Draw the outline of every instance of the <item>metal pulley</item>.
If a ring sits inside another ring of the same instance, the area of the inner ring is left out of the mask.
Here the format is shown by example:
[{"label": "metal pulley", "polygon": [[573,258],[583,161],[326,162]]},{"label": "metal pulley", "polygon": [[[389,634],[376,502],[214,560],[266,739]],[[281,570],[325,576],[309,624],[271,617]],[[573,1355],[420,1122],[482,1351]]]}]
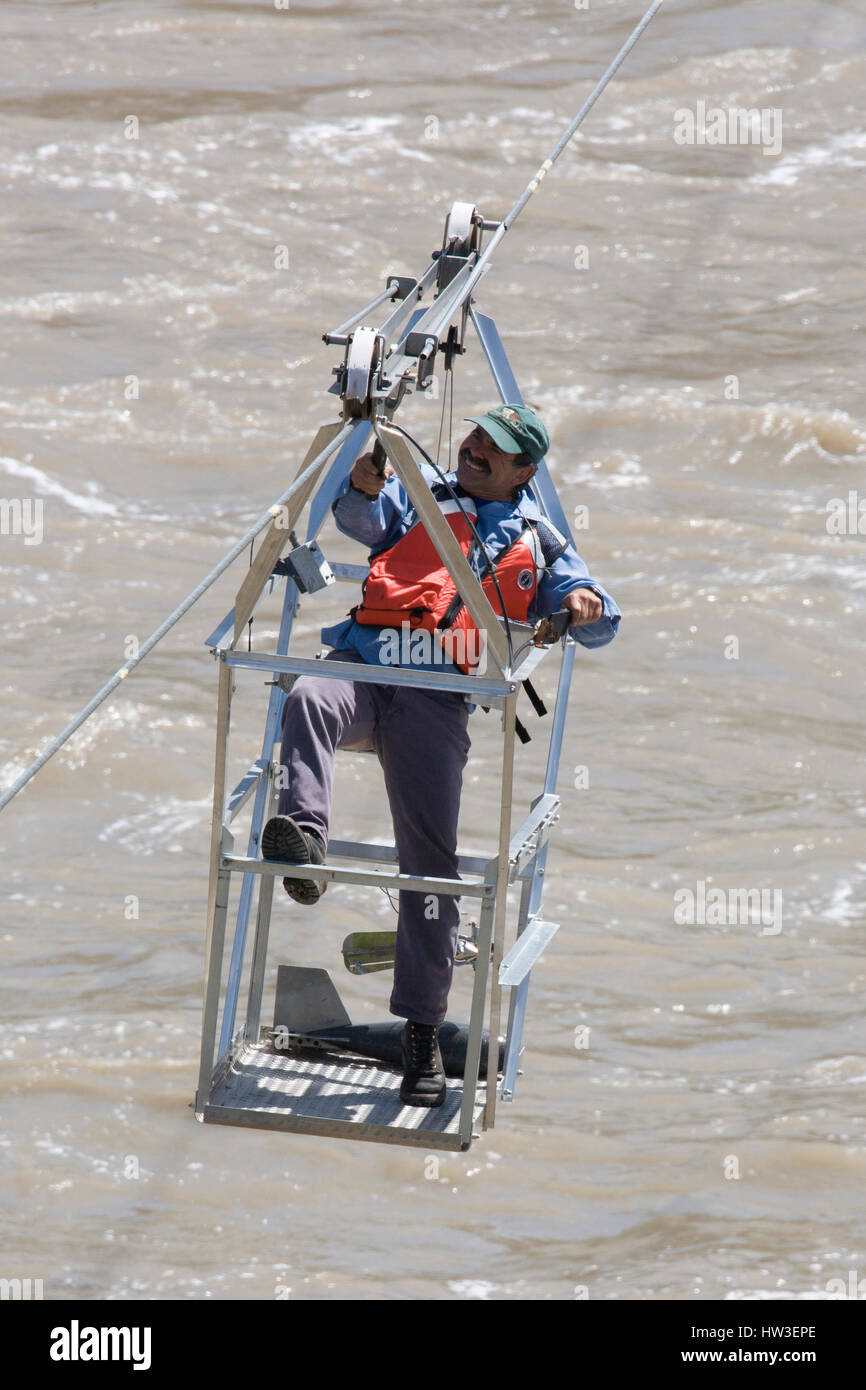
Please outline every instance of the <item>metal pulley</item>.
[{"label": "metal pulley", "polygon": [[480,247],[480,237],[484,220],[473,203],[454,202],[446,219],[442,248],[438,255],[437,286],[440,291],[446,287],[454,277],[466,264],[468,258],[476,256]]},{"label": "metal pulley", "polygon": [[442,251],[448,255],[465,256],[478,249],[478,238],[482,220],[475,205],[464,202],[454,202],[446,220]]},{"label": "metal pulley", "polygon": [[344,418],[369,418],[371,411],[371,393],[379,384],[380,369],[384,356],[384,341],[374,328],[359,327],[349,336],[344,361],[341,392]]}]

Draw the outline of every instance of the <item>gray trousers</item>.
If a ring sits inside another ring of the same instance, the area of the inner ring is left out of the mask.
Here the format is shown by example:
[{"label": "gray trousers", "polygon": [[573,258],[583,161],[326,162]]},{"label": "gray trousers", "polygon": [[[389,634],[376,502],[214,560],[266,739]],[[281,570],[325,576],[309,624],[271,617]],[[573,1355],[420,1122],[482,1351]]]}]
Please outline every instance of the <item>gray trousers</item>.
[{"label": "gray trousers", "polygon": [[[400,871],[405,874],[457,878],[457,829],[463,771],[469,751],[468,712],[462,695],[320,677],[300,677],[284,703],[281,756],[288,784],[280,790],[278,811],[319,834],[327,844],[331,812],[335,749],[375,750],[381,764],[392,817]],[[459,898],[404,891],[400,893],[394,982],[390,1003],[391,1013],[424,1024],[440,1023],[445,1019],[458,933]],[[354,650],[329,653],[334,660],[361,660]]]}]

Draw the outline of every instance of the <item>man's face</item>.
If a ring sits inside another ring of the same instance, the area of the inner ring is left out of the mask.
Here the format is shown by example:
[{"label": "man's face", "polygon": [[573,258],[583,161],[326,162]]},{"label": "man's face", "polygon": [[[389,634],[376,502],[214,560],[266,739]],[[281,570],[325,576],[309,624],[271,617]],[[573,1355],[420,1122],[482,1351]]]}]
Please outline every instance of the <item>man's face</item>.
[{"label": "man's face", "polygon": [[459,448],[457,476],[458,482],[469,494],[485,500],[507,501],[511,499],[515,490],[529,479],[535,470],[531,464],[518,468],[514,466],[517,455],[507,453],[499,449],[492,439],[481,427],[476,425],[472,432],[464,439]]}]

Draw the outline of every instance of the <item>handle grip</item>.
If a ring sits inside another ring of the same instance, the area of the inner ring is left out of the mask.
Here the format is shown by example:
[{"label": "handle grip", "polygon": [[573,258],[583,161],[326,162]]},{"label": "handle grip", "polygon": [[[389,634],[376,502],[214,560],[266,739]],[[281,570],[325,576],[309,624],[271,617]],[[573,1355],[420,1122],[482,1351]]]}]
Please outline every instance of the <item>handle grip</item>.
[{"label": "handle grip", "polygon": [[373,465],[380,477],[385,477],[385,468],[387,461],[387,456],[384,448],[380,441],[376,439],[372,452],[372,457]]},{"label": "handle grip", "polygon": [[541,646],[552,645],[563,637],[568,630],[571,622],[571,612],[565,608],[540,621],[533,635],[534,646]]}]

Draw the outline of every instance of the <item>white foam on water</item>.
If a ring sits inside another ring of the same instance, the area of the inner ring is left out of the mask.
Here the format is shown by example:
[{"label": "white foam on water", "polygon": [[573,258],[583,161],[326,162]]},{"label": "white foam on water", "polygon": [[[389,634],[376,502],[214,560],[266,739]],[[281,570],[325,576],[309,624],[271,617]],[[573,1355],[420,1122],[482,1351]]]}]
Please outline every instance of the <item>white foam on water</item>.
[{"label": "white foam on water", "polygon": [[866,151],[866,131],[845,131],[834,135],[826,144],[812,144],[801,150],[779,157],[768,169],[757,172],[748,179],[749,183],[757,186],[778,185],[789,187],[796,186],[807,173],[831,166],[834,170],[853,169],[863,169],[866,165],[866,154],[858,159],[853,152]]},{"label": "white foam on water", "polygon": [[[866,566],[855,556],[849,564],[839,562],[837,547],[833,547],[824,554],[803,555],[799,553],[774,555],[766,564],[746,565],[740,556],[735,564],[719,563],[715,571],[714,587],[729,586],[734,589],[744,586],[761,586],[770,589],[776,586],[788,586],[793,580],[799,586],[815,581],[827,580],[831,589],[838,589],[841,585],[852,591],[866,588]],[[797,622],[806,626],[807,619],[799,612]],[[845,538],[840,538],[840,544],[846,543]]]},{"label": "white foam on water", "polygon": [[825,920],[838,923],[842,925],[852,925],[863,920],[865,910],[863,901],[853,898],[854,886],[850,881],[844,880],[837,884],[832,893],[830,904],[820,912],[820,917]]},{"label": "white foam on water", "polygon": [[621,458],[621,461],[614,460],[606,462],[591,460],[581,464],[575,468],[564,470],[562,475],[563,481],[571,485],[590,482],[600,491],[611,491],[629,488],[650,486],[652,481],[649,475],[643,471],[639,463],[635,459]]},{"label": "white foam on water", "polygon": [[[83,768],[102,737],[120,730],[143,731],[164,726],[165,721],[151,718],[153,711],[148,705],[120,698],[99,707],[55,755],[57,763],[73,771]],[[35,728],[31,729],[32,745],[24,754],[4,761],[0,777],[0,787],[6,790],[41,752],[56,735],[61,720],[53,716],[46,734]],[[143,736],[139,732],[136,741],[140,746]],[[115,756],[126,757],[125,749]],[[50,720],[43,718],[38,722],[43,725]]]},{"label": "white foam on water", "polygon": [[862,1085],[866,1080],[866,1058],[853,1055],[846,1055],[841,1057],[827,1058],[814,1064],[808,1069],[804,1078],[804,1084],[819,1085]]},{"label": "white foam on water", "polygon": [[79,316],[96,308],[109,308],[122,303],[121,297],[106,291],[47,291],[40,294],[0,300],[0,312],[29,321],[49,323],[62,316]]},{"label": "white foam on water", "polygon": [[384,136],[402,123],[402,118],[398,116],[370,116],[353,116],[340,121],[322,121],[310,122],[289,130],[286,135],[287,144],[303,151],[316,150],[327,161],[353,165],[365,149],[362,143],[365,139],[381,151]]},{"label": "white foam on water", "polygon": [[89,495],[73,491],[45,472],[33,465],[9,456],[0,456],[0,467],[8,476],[25,479],[39,495],[56,497],[72,509],[93,516],[121,516],[121,509],[116,505],[95,494],[101,490],[96,482],[84,483]]},{"label": "white foam on water", "polygon": [[149,856],[157,852],[180,853],[186,848],[179,840],[188,830],[199,830],[207,824],[212,806],[212,797],[208,795],[198,800],[184,801],[171,797],[155,801],[146,810],[128,817],[122,817],[109,824],[98,835],[99,841],[119,845],[137,854]]},{"label": "white foam on water", "polygon": [[492,1282],[478,1279],[467,1279],[463,1280],[448,1281],[447,1288],[461,1298],[472,1299],[486,1301],[502,1286]]},{"label": "white foam on water", "polygon": [[780,404],[771,402],[752,413],[749,432],[744,438],[803,438],[827,456],[854,456],[866,453],[866,427],[844,410],[818,410],[808,407],[800,407],[793,403]]},{"label": "white foam on water", "polygon": [[828,1292],[815,1290],[797,1292],[776,1288],[772,1289],[747,1289],[731,1291],[724,1295],[724,1301],[828,1301],[834,1296]]},{"label": "white foam on water", "polygon": [[[202,291],[199,287],[173,279],[168,276],[146,272],[136,276],[123,276],[123,292],[112,292],[105,290],[54,291],[0,300],[0,312],[33,322],[52,323],[64,317],[80,317],[98,310],[126,307],[132,304],[152,305],[154,300],[201,303]],[[238,292],[237,284],[225,284],[212,280],[207,287],[208,300],[234,295]],[[66,392],[70,394],[73,388],[67,386]]]},{"label": "white foam on water", "polygon": [[581,415],[580,429],[595,417],[603,416],[606,431],[612,426],[651,422],[656,426],[668,422],[700,423],[702,437],[708,437],[710,429],[724,430],[727,437],[733,427],[741,444],[758,439],[789,441],[800,452],[799,446],[811,447],[828,459],[858,458],[866,453],[866,423],[843,409],[818,409],[795,402],[767,402],[757,407],[739,406],[719,402],[716,381],[709,387],[694,386],[684,389],[626,391],[596,388],[590,396],[584,384],[577,382],[533,393],[543,412],[546,424],[554,436],[554,459],[556,450],[556,434],[563,423],[574,428],[576,411]]}]

